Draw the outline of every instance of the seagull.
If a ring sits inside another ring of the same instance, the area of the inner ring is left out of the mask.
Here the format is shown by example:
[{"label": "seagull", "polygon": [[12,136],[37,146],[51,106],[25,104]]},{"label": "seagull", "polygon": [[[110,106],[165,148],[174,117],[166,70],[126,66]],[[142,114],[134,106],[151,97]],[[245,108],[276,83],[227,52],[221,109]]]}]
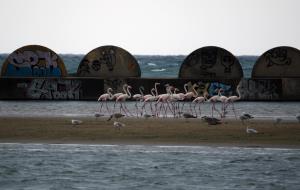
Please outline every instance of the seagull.
[{"label": "seagull", "polygon": [[183,113],[183,117],[186,118],[197,118],[197,117],[189,113]]},{"label": "seagull", "polygon": [[122,128],[120,127],[124,127],[126,125],[120,122],[114,121],[114,123],[113,124],[116,129],[120,130]]},{"label": "seagull", "polygon": [[205,116],[201,117],[201,119],[208,123],[210,125],[215,125],[223,123],[220,121],[222,120],[212,117]]},{"label": "seagull", "polygon": [[297,117],[296,118],[300,124],[300,114],[299,114],[295,116]]},{"label": "seagull", "polygon": [[244,124],[244,121],[254,118],[253,116],[247,113],[244,113],[239,117],[243,124]]},{"label": "seagull", "polygon": [[255,118],[252,116],[252,115],[244,112],[243,111],[242,116],[244,116],[249,119]]},{"label": "seagull", "polygon": [[274,120],[274,125],[276,125],[280,123],[281,123],[282,119],[283,118],[277,117],[275,117]]},{"label": "seagull", "polygon": [[109,117],[107,121],[109,121],[113,118],[119,119],[120,118],[126,116],[120,113],[115,113],[113,114]]},{"label": "seagull", "polygon": [[78,125],[84,123],[80,120],[78,120],[72,119],[71,122],[73,125],[73,126]]},{"label": "seagull", "polygon": [[99,117],[105,116],[104,115],[98,112],[97,111],[94,115],[96,119]]},{"label": "seagull", "polygon": [[144,114],[143,117],[146,118],[154,117],[154,115],[146,114]]},{"label": "seagull", "polygon": [[252,128],[248,128],[248,127],[247,125],[246,131],[248,134],[253,133],[258,133],[258,131]]}]

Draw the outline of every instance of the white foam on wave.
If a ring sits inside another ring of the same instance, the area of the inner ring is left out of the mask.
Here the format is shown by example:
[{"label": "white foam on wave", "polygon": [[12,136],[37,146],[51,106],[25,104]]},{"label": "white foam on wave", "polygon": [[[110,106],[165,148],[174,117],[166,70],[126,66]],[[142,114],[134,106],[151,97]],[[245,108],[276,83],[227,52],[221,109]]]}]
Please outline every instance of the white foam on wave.
[{"label": "white foam on wave", "polygon": [[156,63],[152,63],[150,62],[146,64],[149,66],[157,66],[157,64]]},{"label": "white foam on wave", "polygon": [[161,72],[167,70],[163,68],[161,69],[153,69],[150,71],[157,72]]}]

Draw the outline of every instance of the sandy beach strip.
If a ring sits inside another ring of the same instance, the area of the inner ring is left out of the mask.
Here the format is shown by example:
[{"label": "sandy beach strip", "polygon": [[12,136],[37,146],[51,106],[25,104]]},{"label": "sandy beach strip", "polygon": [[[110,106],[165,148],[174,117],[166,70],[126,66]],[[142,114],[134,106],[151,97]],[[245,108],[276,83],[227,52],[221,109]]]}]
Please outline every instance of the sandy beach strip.
[{"label": "sandy beach strip", "polygon": [[[120,130],[113,128],[113,121],[106,121],[107,118],[80,118],[84,123],[74,126],[71,123],[71,118],[57,117],[44,118],[20,117],[0,117],[0,143],[63,143],[110,144],[131,144],[154,145],[195,145],[230,146],[270,147],[283,147],[300,148],[300,123],[291,121],[285,121],[274,126],[273,122],[269,120],[253,120],[244,125],[238,120],[225,120],[221,125],[209,125],[199,119],[193,119],[151,118],[147,119],[141,118],[124,118],[117,120],[127,125]],[[246,125],[257,130],[259,134],[246,134]]]}]

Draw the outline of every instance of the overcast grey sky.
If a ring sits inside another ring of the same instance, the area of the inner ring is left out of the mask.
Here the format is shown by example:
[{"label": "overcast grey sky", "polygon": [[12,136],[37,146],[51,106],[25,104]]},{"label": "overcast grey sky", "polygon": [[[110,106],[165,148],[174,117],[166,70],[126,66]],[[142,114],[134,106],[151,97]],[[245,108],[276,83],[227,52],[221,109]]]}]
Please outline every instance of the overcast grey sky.
[{"label": "overcast grey sky", "polygon": [[59,53],[86,53],[95,48],[104,45],[114,45],[119,46],[134,54],[188,54],[200,47],[211,45],[223,47],[236,55],[259,55],[271,48],[282,45],[292,46],[300,49],[300,0],[295,0],[0,0],[0,22],[1,26],[0,41],[0,53],[9,53],[22,46],[32,44],[37,44],[45,46]]}]

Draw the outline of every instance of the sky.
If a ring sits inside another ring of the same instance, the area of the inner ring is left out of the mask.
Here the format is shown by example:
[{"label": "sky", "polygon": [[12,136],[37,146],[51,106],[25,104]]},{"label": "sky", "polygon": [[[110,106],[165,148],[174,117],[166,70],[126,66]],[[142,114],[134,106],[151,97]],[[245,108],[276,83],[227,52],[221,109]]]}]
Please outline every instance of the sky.
[{"label": "sky", "polygon": [[290,46],[300,49],[300,0],[295,0],[0,0],[0,24],[1,28],[0,39],[0,53],[10,53],[23,46],[33,44],[43,45],[58,53],[64,53],[85,54],[97,47],[107,45],[119,46],[136,55],[186,55],[199,48],[206,46],[218,46],[226,49],[236,55],[259,55],[276,46]]}]

